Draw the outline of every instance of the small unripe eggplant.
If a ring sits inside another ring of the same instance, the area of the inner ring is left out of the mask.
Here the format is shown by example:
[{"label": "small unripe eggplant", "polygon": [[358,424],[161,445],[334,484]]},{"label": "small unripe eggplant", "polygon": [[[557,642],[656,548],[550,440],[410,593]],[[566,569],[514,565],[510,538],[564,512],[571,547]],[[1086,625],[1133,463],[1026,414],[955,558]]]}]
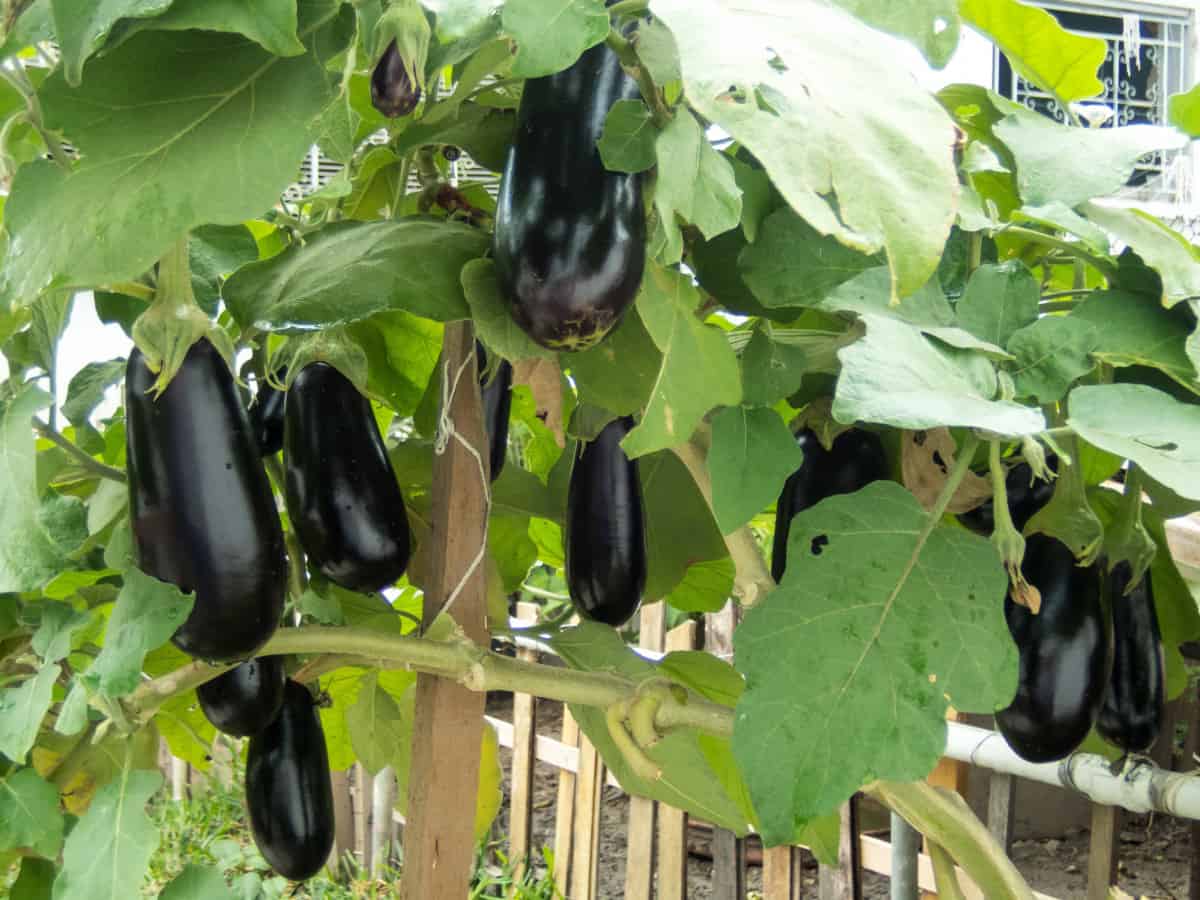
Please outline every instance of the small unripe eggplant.
[{"label": "small unripe eggplant", "polygon": [[370,83],[370,89],[372,104],[382,115],[392,118],[402,117],[411,114],[421,99],[421,88],[413,84],[406,70],[395,39],[388,46],[373,70]]},{"label": "small unripe eggplant", "polygon": [[647,575],[643,504],[636,460],[628,459],[619,443],[633,427],[633,418],[623,417],[608,423],[594,439],[583,446],[574,462],[569,484],[565,536],[566,578],[571,599],[581,616],[613,626],[621,625],[632,616],[639,604]]},{"label": "small unripe eggplant", "polygon": [[282,656],[265,656],[252,659],[238,665],[196,689],[200,707],[207,720],[217,729],[227,735],[243,737],[257,733],[271,723],[279,711],[283,701],[286,674]]},{"label": "small unripe eggplant", "polygon": [[477,364],[481,388],[481,398],[483,421],[489,441],[490,479],[493,483],[501,474],[506,458],[508,430],[511,407],[511,394],[513,371],[511,362],[502,359],[491,382],[485,384],[483,375],[486,364],[486,352],[478,340],[476,344]]}]

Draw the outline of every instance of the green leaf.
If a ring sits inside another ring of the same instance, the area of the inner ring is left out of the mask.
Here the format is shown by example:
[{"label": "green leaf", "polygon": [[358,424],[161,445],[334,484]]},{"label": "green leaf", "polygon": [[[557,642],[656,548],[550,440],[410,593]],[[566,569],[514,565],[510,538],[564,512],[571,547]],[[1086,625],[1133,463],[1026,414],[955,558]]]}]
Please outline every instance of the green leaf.
[{"label": "green leaf", "polygon": [[211,765],[211,752],[216,730],[200,708],[194,690],[173,697],[158,709],[154,722],[161,736],[166,742],[172,756],[185,760],[194,768],[200,771],[208,771]]},{"label": "green leaf", "polygon": [[534,342],[514,320],[500,291],[493,261],[489,259],[474,259],[461,267],[461,290],[465,295],[478,337],[493,351],[511,361],[529,358],[553,358],[553,353]]},{"label": "green leaf", "polygon": [[1156,218],[1140,210],[1111,207],[1089,202],[1083,208],[1084,215],[1106,230],[1112,237],[1134,249],[1163,279],[1163,304],[1170,306],[1185,299],[1200,296],[1200,258],[1188,239]]},{"label": "green leaf", "polygon": [[487,537],[489,550],[501,574],[503,591],[509,594],[519,589],[530,569],[538,559],[537,548],[529,534],[530,516],[496,515],[489,520]]},{"label": "green leaf", "polygon": [[92,620],[91,613],[76,610],[68,604],[56,602],[47,602],[39,605],[41,616],[40,624],[32,639],[32,647],[37,654],[42,657],[44,662],[59,662],[70,652],[74,633]]},{"label": "green leaf", "polygon": [[[868,255],[885,248],[892,277],[892,295],[903,298],[920,288],[937,269],[947,232],[954,219],[959,187],[952,157],[952,122],[934,98],[913,80],[893,41],[845,12],[818,0],[759,0],[753,9],[736,10],[714,0],[655,0],[654,11],[672,31],[679,47],[686,100],[705,120],[721,127],[755,156],[790,206],[816,229]],[[881,104],[877,92],[861,89],[861,85],[887,85],[888,101]],[[715,41],[714,35],[737,37]]]},{"label": "green leaf", "polygon": [[950,326],[955,322],[954,312],[936,278],[932,278],[916,292],[906,297],[897,305],[890,304],[889,276],[886,269],[879,267],[865,271],[836,288],[821,301],[814,304],[815,308],[826,311],[856,312],[860,315],[871,314],[896,318],[924,328]]},{"label": "green leaf", "polygon": [[236,900],[236,896],[229,888],[220,870],[213,867],[189,863],[183,869],[163,890],[158,900]]},{"label": "green leaf", "polygon": [[797,836],[796,843],[808,847],[821,865],[837,866],[840,843],[841,818],[836,811],[807,821]]},{"label": "green leaf", "polygon": [[[374,775],[387,765],[396,765],[396,754],[407,752],[411,738],[412,723],[411,716],[406,719],[392,696],[378,684],[376,673],[370,672],[363,678],[356,701],[346,709],[345,719],[354,753],[369,773]],[[415,683],[415,673],[410,676]]]},{"label": "green leaf", "polygon": [[66,325],[73,305],[73,295],[69,292],[54,292],[39,297],[31,306],[31,327],[28,334],[32,340],[38,365],[47,373],[54,371],[57,344]]},{"label": "green leaf", "polygon": [[496,0],[423,0],[422,5],[436,14],[436,33],[439,40],[446,44],[462,41],[487,30],[496,17]]},{"label": "green leaf", "polygon": [[1012,371],[1018,397],[1032,397],[1040,404],[1054,403],[1061,399],[1075,381],[1092,371],[1096,366],[1090,354],[1097,338],[1094,327],[1088,322],[1069,316],[1046,316],[1014,333],[1007,344],[1015,359],[1016,366]]},{"label": "green leaf", "polygon": [[743,694],[745,683],[741,674],[731,665],[706,651],[673,651],[665,656],[659,664],[659,671],[678,683],[713,701],[733,708]]},{"label": "green leaf", "polygon": [[804,373],[815,369],[813,356],[804,348],[773,339],[765,328],[758,328],[754,333],[742,354],[741,361],[744,404],[755,406],[772,406],[780,400],[792,395],[799,389]]},{"label": "green leaf", "polygon": [[1038,410],[1010,402],[990,399],[997,393],[997,379],[994,369],[983,356],[970,352],[939,348],[911,325],[879,315],[869,314],[862,316],[868,330],[865,338],[838,352],[844,369],[837,383],[832,415],[840,422],[851,423],[858,420],[917,430],[942,426],[983,428],[1000,434],[1017,436],[1039,432],[1045,428],[1044,416]]},{"label": "green leaf", "polygon": [[[1017,681],[1017,655],[1002,617],[1006,578],[996,550],[988,540],[957,527],[935,525],[908,490],[892,482],[875,482],[855,494],[832,497],[796,515],[791,524],[788,569],[781,585],[747,615],[734,636],[737,669],[746,677],[746,690],[736,709],[733,746],[761,819],[765,844],[789,840],[798,822],[836,809],[860,786],[877,779],[908,781],[925,777],[944,751],[946,707],[989,712],[1011,700]],[[803,673],[803,690],[797,690],[797,673]]]},{"label": "green leaf", "polygon": [[74,425],[78,427],[84,424],[95,409],[103,400],[106,392],[110,387],[117,384],[124,378],[126,364],[124,359],[114,359],[104,362],[94,362],[86,364],[71,380],[68,386],[67,396],[62,408],[63,415]]},{"label": "green leaf", "polygon": [[366,354],[368,365],[368,388],[371,394],[381,398],[399,415],[411,415],[416,409],[434,372],[441,349],[443,329],[440,324],[404,311],[393,311],[379,314],[350,326],[349,333]]},{"label": "green leaf", "polygon": [[160,840],[158,827],[144,811],[151,796],[162,786],[163,776],[157,771],[132,770],[127,762],[119,777],[99,790],[89,808],[68,836],[63,850],[63,866],[54,884],[53,900],[127,900],[132,886],[141,884],[151,857]]},{"label": "green leaf", "polygon": [[0,783],[0,851],[26,847],[45,857],[55,859],[62,842],[64,822],[59,806],[58,789],[45,780],[32,768],[21,768]]},{"label": "green leaf", "polygon": [[259,259],[258,246],[254,236],[244,224],[228,225],[206,225],[191,231],[188,246],[192,288],[199,305],[212,316],[216,316],[223,280],[242,266]]},{"label": "green leaf", "polygon": [[251,7],[238,0],[175,0],[167,11],[151,19],[145,18],[122,21],[114,31],[114,41],[121,41],[143,30],[198,30],[228,32],[245,36],[276,56],[285,57],[303,54],[306,48],[297,37],[297,5],[294,0],[257,0]]},{"label": "green leaf", "polygon": [[654,144],[659,169],[654,194],[654,203],[668,232],[672,249],[662,256],[664,263],[678,262],[682,248],[674,218],[676,214],[698,228],[704,236],[710,238],[736,227],[741,217],[741,192],[738,188],[729,159],[712,147],[694,116],[682,109],[657,136]]},{"label": "green leaf", "polygon": [[649,22],[643,21],[639,23],[634,46],[639,60],[645,67],[654,83],[661,86],[673,81],[678,81],[681,77],[678,49],[672,34],[658,18],[652,18]]},{"label": "green leaf", "polygon": [[771,213],[762,224],[763,233],[756,242],[747,246],[738,257],[738,269],[758,300],[766,307],[802,307],[818,304],[835,288],[867,270],[877,268],[881,261],[877,256],[870,256],[844,246],[832,237],[822,235],[788,207]]},{"label": "green leaf", "polygon": [[1200,137],[1200,84],[1186,92],[1174,95],[1168,98],[1168,118],[1170,123],[1193,138]]},{"label": "green leaf", "polygon": [[1070,318],[1089,324],[1095,338],[1090,352],[1100,361],[1113,366],[1143,365],[1157,368],[1181,384],[1196,389],[1196,371],[1186,352],[1186,344],[1190,330],[1179,317],[1164,311],[1160,305],[1145,297],[1119,291],[1096,291],[1070,313]]},{"label": "green leaf", "polygon": [[1143,385],[1127,384],[1076,387],[1070,394],[1068,425],[1085,440],[1099,448],[1135,462],[1152,477],[1184,498],[1200,501],[1200,480],[1194,475],[1200,466],[1200,407],[1179,402],[1165,393]]},{"label": "green leaf", "polygon": [[83,677],[96,689],[110,697],[120,697],[132,692],[140,682],[143,662],[147,653],[165,643],[186,620],[192,608],[194,596],[182,592],[175,586],[152,577],[135,568],[125,571],[124,582],[107,626],[102,650]]},{"label": "green leaf", "polygon": [[[68,139],[82,151],[82,162],[69,172],[49,160],[22,166],[14,180],[5,218],[12,243],[0,290],[8,304],[27,302],[54,285],[94,285],[137,278],[189,229],[201,224],[239,223],[274,205],[312,141],[306,126],[327,104],[333,93],[326,62],[343,48],[353,32],[353,10],[332,0],[301,0],[300,32],[310,52],[291,58],[275,57],[239,36],[197,31],[143,33],[89,64],[83,86],[72,90],[58,73],[49,77],[40,93],[48,127],[69,130]],[[147,72],[171,72],[171,78],[147,77]],[[218,166],[201,164],[216,157],[225,160]],[[240,151],[228,153],[234,140]]]},{"label": "green leaf", "polygon": [[704,325],[694,316],[700,298],[690,279],[680,273],[649,264],[635,306],[652,339],[662,353],[662,364],[642,420],[622,443],[623,450],[632,458],[673,446],[689,438],[706,412],[719,405],[736,405],[741,399],[741,389],[736,357],[720,329]]},{"label": "green leaf", "polygon": [[514,77],[531,78],[555,73],[573,64],[585,50],[603,41],[609,32],[609,18],[602,0],[507,0],[501,12],[503,29],[517,42],[518,51],[511,70]]},{"label": "green leaf", "polygon": [[1012,0],[960,0],[959,11],[965,21],[994,42],[1009,60],[1015,71],[1027,80],[1056,96],[1063,103],[1095,96],[1102,92],[1103,87],[1096,74],[1104,63],[1108,47],[1103,39],[1078,36],[1066,31],[1049,12]]},{"label": "green leaf", "polygon": [[665,601],[675,609],[687,612],[716,612],[722,609],[732,594],[735,572],[733,561],[727,557],[695,563],[688,566],[682,580],[666,596]]},{"label": "green leaf", "polygon": [[732,533],[777,499],[786,479],[801,465],[804,455],[786,424],[771,408],[726,407],[712,418],[712,442],[707,461],[712,487],[713,510],[718,524],[724,534]]},{"label": "green leaf", "polygon": [[57,870],[53,861],[26,856],[21,863],[20,875],[12,885],[10,900],[51,900],[52,886]]},{"label": "green leaf", "polygon": [[321,680],[321,689],[330,696],[331,706],[319,708],[319,715],[324,733],[331,771],[344,771],[355,763],[356,757],[347,725],[347,711],[356,703],[363,681],[364,669],[352,667],[341,667]]},{"label": "green leaf", "polygon": [[54,724],[54,730],[57,734],[70,736],[80,733],[88,722],[88,695],[86,686],[82,680],[76,680],[72,685],[59,711]]},{"label": "green leaf", "polygon": [[51,703],[53,686],[62,669],[57,664],[47,663],[40,668],[37,673],[19,686],[6,688],[0,692],[0,754],[18,763],[23,763],[36,738],[40,725]]},{"label": "green leaf", "polygon": [[60,48],[66,80],[74,86],[80,83],[84,63],[94,52],[102,47],[113,27],[123,18],[154,16],[159,15],[169,8],[173,0],[83,0],[51,0],[57,41]]},{"label": "green leaf", "polygon": [[646,329],[636,308],[627,312],[618,325],[603,341],[585,350],[569,354],[560,354],[559,358],[562,369],[569,369],[581,401],[601,407],[617,415],[629,415],[640,411],[647,404],[661,366],[662,356]]},{"label": "green leaf", "polygon": [[940,69],[948,63],[958,46],[961,26],[956,0],[907,0],[903,2],[879,2],[875,0],[833,0],[836,4],[875,28],[903,38],[918,48],[933,67]]},{"label": "green leaf", "polygon": [[75,498],[48,494],[45,501],[38,499],[34,437],[30,424],[32,417],[50,403],[50,396],[30,384],[5,404],[0,404],[0,532],[5,538],[0,544],[0,592],[19,592],[37,589],[68,566],[68,558],[86,538],[85,507]]},{"label": "green leaf", "polygon": [[233,316],[242,326],[274,331],[306,331],[364,320],[380,312],[400,309],[442,322],[469,316],[459,277],[465,263],[482,255],[487,248],[487,236],[465,225],[425,218],[406,218],[398,221],[344,222],[328,226],[309,238],[303,247],[295,245],[271,259],[244,266],[225,283],[223,294]]},{"label": "green leaf", "polygon": [[1040,292],[1038,283],[1026,266],[1017,259],[1002,264],[980,266],[971,277],[956,308],[958,321],[970,333],[983,340],[1004,347],[1014,332],[1037,321]]},{"label": "green leaf", "polygon": [[652,600],[668,596],[678,589],[696,564],[708,561],[728,559],[728,552],[707,504],[684,464],[670,451],[661,451],[639,460],[638,464],[645,509],[648,568],[644,596]]},{"label": "green leaf", "polygon": [[636,173],[650,168],[656,164],[655,143],[657,132],[651,113],[645,103],[639,99],[622,99],[615,102],[605,120],[603,132],[597,144],[598,149],[605,168],[612,171]]},{"label": "green leaf", "polygon": [[1017,163],[1017,186],[1025,205],[1036,206],[1058,202],[1070,207],[1117,191],[1127,182],[1139,158],[1155,150],[1180,148],[1187,139],[1174,129],[1145,125],[1098,129],[1069,127],[1029,109],[1006,115],[994,128],[995,134],[1011,151]]}]

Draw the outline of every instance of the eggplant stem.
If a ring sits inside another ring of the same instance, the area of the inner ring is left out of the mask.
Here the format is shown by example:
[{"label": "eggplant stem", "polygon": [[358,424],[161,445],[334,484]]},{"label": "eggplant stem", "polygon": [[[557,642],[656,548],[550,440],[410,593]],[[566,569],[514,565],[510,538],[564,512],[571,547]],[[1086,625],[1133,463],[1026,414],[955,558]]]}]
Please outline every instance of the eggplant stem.
[{"label": "eggplant stem", "polygon": [[50,426],[34,418],[33,427],[38,435],[50,441],[58,447],[66,452],[86,470],[100,477],[120,483],[127,483],[127,477],[123,470],[108,465],[94,458],[83,449]]}]

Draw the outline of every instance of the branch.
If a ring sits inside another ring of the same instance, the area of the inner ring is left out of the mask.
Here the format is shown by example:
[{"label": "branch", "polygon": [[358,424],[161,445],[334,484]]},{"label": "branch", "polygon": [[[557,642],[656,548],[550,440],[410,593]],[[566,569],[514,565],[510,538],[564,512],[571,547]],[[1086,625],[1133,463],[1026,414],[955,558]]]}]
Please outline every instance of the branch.
[{"label": "branch", "polygon": [[108,465],[96,459],[52,427],[34,418],[33,423],[34,430],[42,437],[49,440],[54,444],[65,451],[85,469],[99,477],[105,478],[121,483],[127,483],[127,477],[124,471]]},{"label": "branch", "polygon": [[30,81],[22,63],[16,60],[0,64],[0,76],[12,86],[25,102],[28,120],[43,140],[55,161],[65,169],[70,169],[71,163],[57,137],[45,127],[36,90]]},{"label": "branch", "polygon": [[661,129],[671,120],[672,114],[666,105],[658,88],[638,57],[633,43],[624,37],[615,29],[611,28],[605,41],[617,56],[625,70],[635,81],[652,114],[655,124]]},{"label": "branch", "polygon": [[[284,533],[285,544],[287,549],[289,592],[295,602],[299,601],[307,589],[307,575],[304,552],[293,529],[289,527]],[[277,456],[263,459],[264,466],[281,494],[286,497],[285,474]]]},{"label": "branch", "polygon": [[1115,280],[1118,273],[1116,268],[1109,260],[1091,253],[1084,249],[1081,245],[1032,229],[1012,225],[1001,228],[1002,233],[1024,238],[1030,241],[1059,249],[1076,259],[1086,262],[1101,273],[1105,278],[1111,282]]},{"label": "branch", "polygon": [[[748,526],[744,526],[722,537],[735,565],[734,595],[745,605],[752,606],[776,586],[766,565],[755,538]],[[694,438],[671,449],[686,466],[707,504],[712,510],[712,486],[706,463],[707,450]]]}]

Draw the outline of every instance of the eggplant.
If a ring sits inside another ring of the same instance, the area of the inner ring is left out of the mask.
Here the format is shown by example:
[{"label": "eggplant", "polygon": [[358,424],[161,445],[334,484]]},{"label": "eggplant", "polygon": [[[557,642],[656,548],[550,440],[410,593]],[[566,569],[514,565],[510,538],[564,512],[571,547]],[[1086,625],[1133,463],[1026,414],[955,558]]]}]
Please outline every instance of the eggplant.
[{"label": "eggplant", "polygon": [[396,41],[392,40],[373,69],[370,84],[370,93],[372,104],[382,115],[392,118],[397,118],[411,114],[421,99],[421,88],[412,83],[405,68]]},{"label": "eggplant", "polygon": [[584,617],[617,627],[627,621],[638,607],[646,580],[647,568],[643,505],[637,462],[628,458],[619,444],[635,424],[630,416],[608,422],[593,441],[583,444],[574,462],[569,482],[565,533],[564,537],[566,577],[569,593],[577,611]]},{"label": "eggplant", "polygon": [[313,697],[303,685],[289,679],[284,688],[282,705],[275,720],[250,738],[245,769],[246,806],[255,843],[266,860],[276,872],[293,881],[303,881],[317,873],[328,859],[334,840],[334,814],[332,786],[325,739]]},{"label": "eggplant", "polygon": [[1120,561],[1109,575],[1114,650],[1112,671],[1097,720],[1097,729],[1104,738],[1127,752],[1145,752],[1154,744],[1162,728],[1165,694],[1165,661],[1154,600],[1150,573],[1146,572],[1140,582],[1126,595],[1132,570],[1128,561]]},{"label": "eggplant", "polygon": [[616,55],[602,42],[588,50],[567,70],[525,82],[519,110],[516,136],[505,165],[496,212],[493,249],[499,285],[515,321],[536,343],[554,350],[582,350],[597,343],[614,328],[633,301],[643,278],[646,234],[640,175],[605,170],[596,146],[607,115],[615,101],[639,97],[637,85],[625,74]]},{"label": "eggplant", "polygon": [[146,573],[195,594],[193,609],[172,639],[183,652],[202,659],[228,661],[251,657],[272,635],[283,611],[287,573],[284,539],[274,497],[232,373],[218,351],[204,338],[190,348],[180,369],[156,401],[149,393],[156,377],[135,347],[128,360],[125,387],[127,460],[131,525],[138,564]]},{"label": "eggplant", "polygon": [[[278,391],[264,379],[259,383],[255,397],[248,410],[249,419],[262,456],[273,456],[279,453],[283,445],[283,429],[285,398],[284,392]],[[281,382],[286,377],[286,368],[275,374]]]},{"label": "eggplant", "polygon": [[389,585],[404,573],[410,557],[410,533],[404,500],[369,402],[346,376],[325,362],[312,362],[296,375],[286,395],[284,433],[285,493],[292,524],[310,563],[324,576],[344,588],[368,593]]},{"label": "eggplant", "polygon": [[286,677],[283,656],[265,656],[248,660],[196,688],[200,707],[207,720],[218,730],[227,735],[242,737],[253,735],[271,723],[280,710],[283,700]]},{"label": "eggplant", "polygon": [[1040,533],[1028,537],[1021,569],[1025,579],[1041,593],[1041,606],[1038,614],[1006,597],[1005,618],[1020,655],[1018,688],[1010,705],[996,714],[996,724],[1010,746],[1023,760],[1038,763],[1060,760],[1076,749],[1088,734],[1097,717],[1109,677],[1113,646],[1107,619],[1107,583],[1098,564],[1080,568],[1071,550],[1056,538]]},{"label": "eggplant", "polygon": [[508,429],[511,406],[511,394],[513,371],[510,361],[502,359],[491,382],[485,384],[483,374],[486,364],[486,352],[482,344],[476,341],[477,367],[480,383],[483,421],[489,441],[490,480],[494,483],[503,470],[506,458]]},{"label": "eggplant", "polygon": [[[1036,512],[1048,503],[1055,490],[1054,482],[1040,479],[1034,480],[1031,467],[1025,461],[1009,468],[1006,474],[1005,483],[1010,513],[1016,530],[1020,532]],[[987,536],[994,530],[994,499],[988,499],[983,504],[958,516],[959,522],[975,533]],[[1056,457],[1048,456],[1047,461],[1054,469]]]},{"label": "eggplant", "polygon": [[837,435],[830,450],[826,451],[812,430],[804,429],[795,438],[804,455],[801,465],[787,480],[777,502],[771,564],[772,576],[777,583],[781,582],[786,568],[787,544],[791,521],[794,515],[831,496],[856,492],[871,482],[888,478],[888,462],[879,437],[871,432],[853,428]]}]

